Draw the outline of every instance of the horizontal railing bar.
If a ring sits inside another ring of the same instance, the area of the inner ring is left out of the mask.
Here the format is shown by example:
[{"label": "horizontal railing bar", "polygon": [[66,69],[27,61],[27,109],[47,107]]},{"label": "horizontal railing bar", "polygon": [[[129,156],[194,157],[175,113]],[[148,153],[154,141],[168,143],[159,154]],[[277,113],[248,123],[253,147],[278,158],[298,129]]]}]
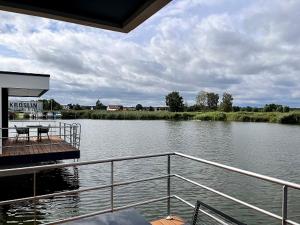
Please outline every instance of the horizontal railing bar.
[{"label": "horizontal railing bar", "polygon": [[[53,222],[44,224],[47,225],[53,225],[60,224],[73,221],[90,217],[103,214],[106,213],[111,212],[113,211],[110,209],[106,209],[101,211],[100,211],[83,215],[70,218]],[[165,200],[169,198],[167,195],[166,197],[162,197],[150,200],[139,202],[133,204],[129,204],[121,207],[117,207],[112,210],[116,211],[117,211],[121,210],[138,206],[152,203]],[[171,197],[173,197],[173,196],[169,196]]]},{"label": "horizontal railing bar", "polygon": [[294,225],[298,225],[300,224],[296,222],[288,219],[286,219],[286,223],[289,224]]},{"label": "horizontal railing bar", "polygon": [[144,182],[148,181],[161,179],[171,177],[175,175],[164,175],[162,176],[158,176],[135,180],[131,181],[114,183],[113,185],[109,184],[109,185],[96,186],[92,187],[73,190],[48,194],[35,196],[10,200],[0,202],[0,206],[4,205],[13,204],[26,201],[31,201],[36,200],[43,199],[60,196],[64,195],[68,195],[85,192],[91,191],[104,189],[107,188],[127,185]]},{"label": "horizontal railing bar", "polygon": [[[220,223],[224,225],[229,225],[229,224],[218,218],[214,216],[202,209],[199,209],[199,211],[210,217]],[[173,197],[189,206],[193,208],[195,208],[195,206],[189,202],[180,197],[176,195],[173,196]]]},{"label": "horizontal railing bar", "polygon": [[282,217],[265,210],[248,203],[247,203],[243,201],[226,194],[223,193],[214,189],[201,184],[190,179],[184,177],[177,174],[174,175],[174,176],[185,181],[195,185],[197,186],[205,189],[216,194],[226,198],[243,205],[270,216],[280,220],[282,220]]},{"label": "horizontal railing bar", "polygon": [[[184,177],[177,174],[174,174],[174,176],[185,181],[207,190],[223,197],[228,199],[245,206],[254,210],[262,213],[269,216],[279,220],[282,220],[282,217],[268,211],[243,201],[226,194],[223,193],[212,188],[206,186],[194,181]],[[290,223],[296,225],[300,225],[300,224],[297,223],[293,221],[289,220]]]},{"label": "horizontal railing bar", "polygon": [[115,158],[111,158],[100,160],[95,160],[79,162],[67,163],[63,163],[59,164],[51,165],[36,166],[19,168],[9,169],[4,169],[0,170],[0,177],[11,176],[25,174],[30,174],[34,172],[38,172],[40,171],[53,169],[71,167],[88,165],[97,164],[108,163],[113,161],[116,162],[120,161],[133,160],[145,158],[149,158],[160,157],[170,155],[174,155],[174,153],[162,153],[158,154],[140,155],[135,156],[123,157]]},{"label": "horizontal railing bar", "polygon": [[252,177],[267,181],[277,184],[284,185],[300,190],[300,184],[295,183],[286,181],[268,176],[259,174],[254,172],[252,172],[234,167],[233,167],[218,163],[203,159],[177,152],[175,152],[175,155],[179,156],[199,162],[217,167],[231,171],[235,172]]}]

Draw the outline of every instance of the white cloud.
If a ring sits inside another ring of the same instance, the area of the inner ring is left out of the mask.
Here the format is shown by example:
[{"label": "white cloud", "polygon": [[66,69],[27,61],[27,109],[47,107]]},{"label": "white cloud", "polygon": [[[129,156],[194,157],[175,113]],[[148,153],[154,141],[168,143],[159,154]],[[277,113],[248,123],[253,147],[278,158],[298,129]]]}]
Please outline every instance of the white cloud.
[{"label": "white cloud", "polygon": [[[221,1],[188,0],[178,1],[172,3],[155,16],[128,35],[117,33],[34,17],[3,12],[0,13],[0,70],[45,73],[51,74],[51,89],[49,96],[57,98],[64,103],[78,102],[92,105],[99,96],[105,103],[118,102],[125,104],[134,104],[139,103],[157,105],[164,104],[164,95],[171,90],[181,91],[186,99],[192,102],[195,94],[201,90],[214,91],[221,93],[225,91],[233,93],[236,104],[263,104],[271,101],[298,106],[300,83],[300,68],[299,29],[296,22],[300,20],[300,2],[295,0],[283,1],[251,1],[242,5],[239,9],[232,10],[233,0]],[[1,51],[1,46],[7,50]],[[8,55],[8,49],[13,53]]]}]

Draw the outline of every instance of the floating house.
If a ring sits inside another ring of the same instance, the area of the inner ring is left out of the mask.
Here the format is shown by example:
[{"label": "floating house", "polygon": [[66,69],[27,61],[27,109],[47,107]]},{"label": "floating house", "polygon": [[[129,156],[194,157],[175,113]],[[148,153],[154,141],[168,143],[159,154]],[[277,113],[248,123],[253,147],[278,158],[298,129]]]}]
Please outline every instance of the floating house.
[{"label": "floating house", "polygon": [[9,124],[9,118],[8,114],[9,108],[9,97],[40,97],[49,90],[49,83],[50,75],[13,72],[6,72],[2,71],[0,74],[0,155],[0,165],[9,164],[21,164],[67,159],[80,158],[79,146],[80,134],[80,129],[78,124],[57,123],[54,121],[14,121]]}]

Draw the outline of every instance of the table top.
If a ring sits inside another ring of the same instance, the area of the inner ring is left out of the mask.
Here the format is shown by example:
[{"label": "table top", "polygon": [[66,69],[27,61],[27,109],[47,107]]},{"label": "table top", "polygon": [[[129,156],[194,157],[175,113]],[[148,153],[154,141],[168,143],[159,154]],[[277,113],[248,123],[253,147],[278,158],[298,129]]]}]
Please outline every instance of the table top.
[{"label": "table top", "polygon": [[108,213],[100,215],[94,216],[79,220],[65,223],[62,224],[64,225],[115,225],[151,225],[150,223],[146,221],[144,217],[137,211],[134,209],[129,209],[127,210],[123,210],[111,213]]},{"label": "table top", "polygon": [[25,127],[29,128],[40,128],[44,126],[41,125],[29,125]]}]

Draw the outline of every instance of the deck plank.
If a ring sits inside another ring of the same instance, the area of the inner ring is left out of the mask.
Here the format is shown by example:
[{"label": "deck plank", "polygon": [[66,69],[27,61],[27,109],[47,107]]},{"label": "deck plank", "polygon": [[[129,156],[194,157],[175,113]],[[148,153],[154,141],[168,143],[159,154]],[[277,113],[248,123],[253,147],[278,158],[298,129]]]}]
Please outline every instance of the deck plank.
[{"label": "deck plank", "polygon": [[[79,151],[79,150],[59,137],[60,136],[50,136],[50,140],[49,141],[47,137],[45,137],[40,141],[37,140],[37,138],[31,138],[29,142],[25,140],[21,139],[18,141],[14,140],[16,139],[7,140],[3,145],[3,153],[0,157],[8,157],[24,155],[46,154],[51,153],[56,153],[74,151]],[[49,144],[52,143],[52,145]],[[49,145],[44,145],[47,144]]]},{"label": "deck plank", "polygon": [[156,220],[151,222],[152,225],[183,225],[184,223],[184,222],[181,218],[177,217],[172,217],[172,219],[164,219]]}]

